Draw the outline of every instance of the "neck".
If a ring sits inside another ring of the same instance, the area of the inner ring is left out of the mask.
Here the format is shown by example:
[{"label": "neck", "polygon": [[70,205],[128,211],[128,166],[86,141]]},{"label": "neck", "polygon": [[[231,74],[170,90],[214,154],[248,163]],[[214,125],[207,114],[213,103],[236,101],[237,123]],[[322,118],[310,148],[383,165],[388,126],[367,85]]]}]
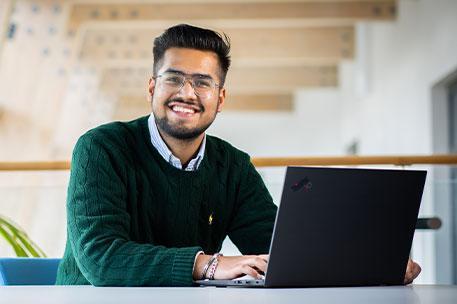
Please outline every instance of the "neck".
[{"label": "neck", "polygon": [[166,144],[170,150],[173,154],[175,156],[179,159],[184,169],[187,165],[191,159],[195,157],[205,136],[204,132],[197,137],[192,139],[185,140],[172,137],[163,132],[158,128],[159,133]]}]

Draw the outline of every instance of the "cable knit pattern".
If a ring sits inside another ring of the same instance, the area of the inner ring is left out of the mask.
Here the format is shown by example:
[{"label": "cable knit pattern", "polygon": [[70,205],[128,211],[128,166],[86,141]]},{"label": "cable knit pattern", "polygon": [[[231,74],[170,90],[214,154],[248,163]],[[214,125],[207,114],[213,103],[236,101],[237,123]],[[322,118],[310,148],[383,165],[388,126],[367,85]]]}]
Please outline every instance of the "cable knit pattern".
[{"label": "cable knit pattern", "polygon": [[198,171],[182,171],[168,164],[151,144],[146,116],[130,122],[115,122],[98,127],[84,134],[77,142],[73,154],[67,200],[67,242],[64,255],[58,270],[57,284],[66,285],[92,284],[98,286],[192,286],[192,269],[196,253],[201,250],[210,255],[220,250],[227,234],[243,254],[260,254],[268,252],[276,211],[276,207],[261,178],[251,163],[249,156],[222,140],[212,136],[207,136],[205,155]]}]

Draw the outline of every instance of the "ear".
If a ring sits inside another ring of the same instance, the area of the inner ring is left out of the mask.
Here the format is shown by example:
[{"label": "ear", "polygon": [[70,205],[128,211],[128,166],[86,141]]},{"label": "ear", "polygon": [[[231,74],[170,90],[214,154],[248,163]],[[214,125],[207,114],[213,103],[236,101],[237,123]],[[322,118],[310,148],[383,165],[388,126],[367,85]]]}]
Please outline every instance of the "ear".
[{"label": "ear", "polygon": [[218,100],[217,112],[220,113],[222,110],[225,100],[226,96],[226,92],[225,88],[222,88],[219,93]]},{"label": "ear", "polygon": [[152,101],[152,97],[154,92],[155,86],[155,79],[154,79],[151,77],[148,82],[148,97],[149,101],[153,102]]}]

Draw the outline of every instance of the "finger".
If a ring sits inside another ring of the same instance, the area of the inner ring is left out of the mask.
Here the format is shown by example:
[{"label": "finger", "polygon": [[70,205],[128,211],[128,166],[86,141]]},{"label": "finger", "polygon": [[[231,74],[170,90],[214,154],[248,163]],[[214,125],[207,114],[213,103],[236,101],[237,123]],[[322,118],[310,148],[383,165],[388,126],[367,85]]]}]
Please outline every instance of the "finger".
[{"label": "finger", "polygon": [[411,272],[409,271],[405,274],[404,283],[406,285],[412,283],[413,279],[413,276]]},{"label": "finger", "polygon": [[411,260],[409,260],[408,263],[406,271],[404,280],[404,284],[408,284],[412,283],[415,278],[419,275],[421,271],[421,267],[418,264]]},{"label": "finger", "polygon": [[411,259],[408,259],[407,266],[405,272],[404,283],[405,285],[411,283],[411,268],[412,266]]},{"label": "finger", "polygon": [[242,271],[243,273],[251,276],[258,279],[261,279],[261,275],[253,268],[247,264],[242,266]]},{"label": "finger", "polygon": [[268,263],[269,259],[269,255],[267,254],[261,254],[263,255],[258,255],[258,257],[262,258],[264,260]]},{"label": "finger", "polygon": [[413,280],[418,277],[418,276],[420,273],[422,269],[421,268],[418,263],[413,262],[412,273],[412,278]]},{"label": "finger", "polygon": [[255,256],[248,261],[248,265],[254,268],[256,268],[264,273],[266,272],[267,264],[267,263],[265,260],[258,256]]}]

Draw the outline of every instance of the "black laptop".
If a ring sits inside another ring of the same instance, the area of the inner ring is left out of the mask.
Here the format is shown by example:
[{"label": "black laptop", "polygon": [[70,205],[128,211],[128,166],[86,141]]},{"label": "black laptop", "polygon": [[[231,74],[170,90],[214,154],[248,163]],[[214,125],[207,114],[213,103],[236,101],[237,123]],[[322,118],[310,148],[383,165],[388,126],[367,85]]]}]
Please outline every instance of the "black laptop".
[{"label": "black laptop", "polygon": [[269,261],[264,280],[246,280],[242,279],[226,280],[200,280],[195,283],[205,286],[283,287],[344,286],[395,285],[402,284],[411,247],[427,171],[303,167],[287,167],[280,206],[278,210],[269,253]]}]

